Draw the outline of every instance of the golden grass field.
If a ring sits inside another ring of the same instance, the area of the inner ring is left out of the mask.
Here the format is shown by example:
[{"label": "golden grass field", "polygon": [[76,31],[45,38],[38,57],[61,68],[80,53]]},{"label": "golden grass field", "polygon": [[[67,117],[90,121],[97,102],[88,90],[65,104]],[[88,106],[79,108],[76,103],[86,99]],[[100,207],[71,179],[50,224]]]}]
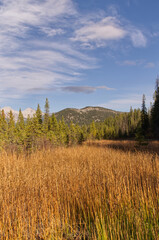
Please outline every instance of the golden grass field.
[{"label": "golden grass field", "polygon": [[36,151],[30,155],[4,152],[0,152],[0,239],[21,239],[72,240],[76,240],[137,239],[159,239],[159,157],[156,152],[152,152],[124,150],[107,147],[108,141],[103,141],[98,145],[88,145],[65,148],[58,148]]}]

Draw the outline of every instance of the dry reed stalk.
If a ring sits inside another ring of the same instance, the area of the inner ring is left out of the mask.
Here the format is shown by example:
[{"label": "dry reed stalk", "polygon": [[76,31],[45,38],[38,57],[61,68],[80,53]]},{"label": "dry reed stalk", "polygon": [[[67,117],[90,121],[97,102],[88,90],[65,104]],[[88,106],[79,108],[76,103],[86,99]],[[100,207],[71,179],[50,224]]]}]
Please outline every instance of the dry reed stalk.
[{"label": "dry reed stalk", "polygon": [[0,239],[65,239],[69,240],[74,239],[97,239],[101,240],[110,239],[157,239],[159,236],[159,214],[158,210],[159,204],[159,156],[142,152],[124,151],[92,146],[80,146],[78,147],[51,149],[38,151],[28,156],[23,153],[17,157],[16,153],[10,154],[6,152],[2,152],[0,156]]}]

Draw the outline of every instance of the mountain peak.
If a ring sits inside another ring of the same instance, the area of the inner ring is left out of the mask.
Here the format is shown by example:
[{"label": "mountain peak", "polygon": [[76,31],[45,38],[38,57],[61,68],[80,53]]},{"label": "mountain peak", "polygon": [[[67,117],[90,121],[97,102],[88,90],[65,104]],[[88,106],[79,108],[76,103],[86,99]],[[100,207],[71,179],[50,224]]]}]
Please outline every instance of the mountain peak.
[{"label": "mountain peak", "polygon": [[29,108],[25,109],[24,111],[22,111],[24,118],[27,118],[29,114],[30,117],[34,117],[32,116],[37,112],[35,110],[31,108]]},{"label": "mountain peak", "polygon": [[[7,114],[11,111],[12,111],[16,122],[18,118],[19,111],[13,110],[10,106],[6,106],[0,109],[0,110],[4,110],[5,114]],[[22,113],[25,119],[26,118],[28,117],[29,114],[31,118],[32,116],[33,118],[33,114],[34,115],[36,111],[35,110],[31,108],[28,108],[24,110],[23,109]]]},{"label": "mountain peak", "polygon": [[13,110],[10,106],[6,106],[4,107],[0,110],[4,110],[6,112],[13,111]]}]

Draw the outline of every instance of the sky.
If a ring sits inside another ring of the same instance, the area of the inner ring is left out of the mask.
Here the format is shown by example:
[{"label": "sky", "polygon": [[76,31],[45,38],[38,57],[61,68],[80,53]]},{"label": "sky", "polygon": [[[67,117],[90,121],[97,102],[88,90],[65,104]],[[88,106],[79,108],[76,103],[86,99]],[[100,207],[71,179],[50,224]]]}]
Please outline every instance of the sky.
[{"label": "sky", "polygon": [[159,0],[49,0],[0,0],[0,107],[11,106],[14,110],[23,109],[30,107],[36,109],[38,102],[42,110],[44,109],[45,99],[48,98],[50,105],[50,112],[56,112],[65,108],[81,108],[87,106],[99,106],[121,111],[129,111],[130,107],[136,108],[141,107],[142,95],[146,94],[146,104],[148,108],[153,100],[153,95],[156,77],[159,73],[159,19],[158,15],[159,5]]}]

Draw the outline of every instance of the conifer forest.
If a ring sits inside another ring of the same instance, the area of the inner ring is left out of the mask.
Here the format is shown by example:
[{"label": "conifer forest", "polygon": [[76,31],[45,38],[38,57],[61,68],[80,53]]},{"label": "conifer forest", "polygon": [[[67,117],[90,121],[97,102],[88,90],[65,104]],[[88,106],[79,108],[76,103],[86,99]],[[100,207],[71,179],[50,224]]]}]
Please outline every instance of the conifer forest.
[{"label": "conifer forest", "polygon": [[81,143],[88,140],[119,139],[132,139],[140,141],[144,140],[153,139],[159,139],[159,81],[157,78],[156,85],[154,95],[154,101],[150,109],[147,111],[146,104],[146,99],[144,94],[141,105],[141,109],[135,109],[133,110],[130,106],[130,112],[119,113],[114,117],[109,117],[103,122],[93,122],[88,125],[81,125],[75,124],[70,121],[70,124],[66,124],[64,117],[58,122],[54,113],[50,115],[49,106],[49,102],[46,98],[45,107],[45,112],[43,115],[39,105],[38,104],[36,112],[32,118],[28,115],[28,117],[25,121],[22,112],[20,108],[19,113],[18,119],[15,123],[13,112],[11,110],[6,116],[3,109],[0,113],[0,144],[1,148],[3,147],[30,150],[50,146],[69,146],[77,144],[83,144]]}]

